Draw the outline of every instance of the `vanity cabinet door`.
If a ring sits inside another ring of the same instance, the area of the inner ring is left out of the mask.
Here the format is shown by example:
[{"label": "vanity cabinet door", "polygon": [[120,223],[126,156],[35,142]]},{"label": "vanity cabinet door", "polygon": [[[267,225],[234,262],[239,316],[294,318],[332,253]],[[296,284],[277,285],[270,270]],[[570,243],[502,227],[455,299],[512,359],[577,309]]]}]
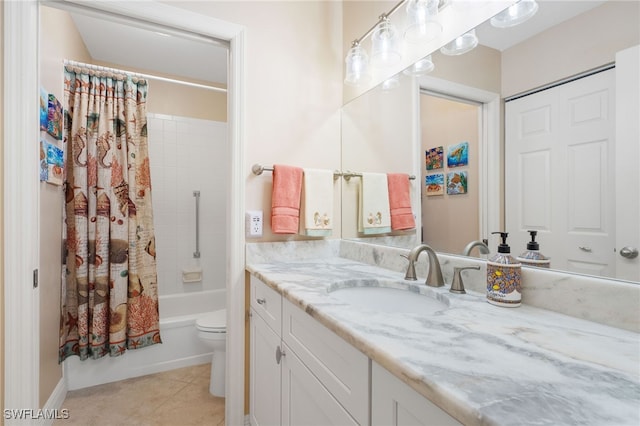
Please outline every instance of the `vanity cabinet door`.
[{"label": "vanity cabinet door", "polygon": [[267,324],[263,318],[251,308],[250,328],[250,425],[259,426],[281,425],[281,366],[276,360],[276,353],[281,346],[281,338]]},{"label": "vanity cabinet door", "polygon": [[282,425],[291,426],[306,425],[310,426],[345,425],[359,425],[345,409],[302,362],[288,346],[284,344],[285,355],[282,359]]},{"label": "vanity cabinet door", "polygon": [[462,425],[444,411],[401,381],[375,362],[372,362],[372,392],[371,399],[372,415],[372,426],[407,426],[412,425],[437,426]]}]

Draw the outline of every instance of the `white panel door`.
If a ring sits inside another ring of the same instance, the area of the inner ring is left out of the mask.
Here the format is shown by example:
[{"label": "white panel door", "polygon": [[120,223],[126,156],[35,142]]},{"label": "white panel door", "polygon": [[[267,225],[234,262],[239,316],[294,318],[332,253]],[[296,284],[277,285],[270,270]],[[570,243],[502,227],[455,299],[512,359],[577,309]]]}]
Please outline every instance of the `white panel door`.
[{"label": "white panel door", "polygon": [[505,107],[505,172],[508,178],[505,183],[506,227],[514,256],[524,251],[529,238],[527,230],[537,230],[541,251],[551,258],[551,268],[604,276],[615,276],[615,166],[615,80],[615,70],[609,70],[508,102]]},{"label": "white panel door", "polygon": [[616,58],[616,200],[616,226],[617,241],[616,272],[618,278],[636,281],[640,281],[640,256],[634,255],[640,248],[640,123],[640,46],[636,46],[617,53]]}]

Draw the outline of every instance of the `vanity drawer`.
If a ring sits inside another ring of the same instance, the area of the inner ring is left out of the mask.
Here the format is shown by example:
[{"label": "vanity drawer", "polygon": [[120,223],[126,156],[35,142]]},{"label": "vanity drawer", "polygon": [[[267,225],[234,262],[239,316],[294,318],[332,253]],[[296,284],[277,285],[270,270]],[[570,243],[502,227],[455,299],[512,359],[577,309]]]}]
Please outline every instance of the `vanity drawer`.
[{"label": "vanity drawer", "polygon": [[282,321],[282,296],[277,292],[269,287],[258,278],[250,276],[250,305],[273,330],[280,334]]},{"label": "vanity drawer", "polygon": [[369,358],[288,300],[283,299],[283,316],[282,339],[322,384],[359,424],[364,425],[369,424]]}]

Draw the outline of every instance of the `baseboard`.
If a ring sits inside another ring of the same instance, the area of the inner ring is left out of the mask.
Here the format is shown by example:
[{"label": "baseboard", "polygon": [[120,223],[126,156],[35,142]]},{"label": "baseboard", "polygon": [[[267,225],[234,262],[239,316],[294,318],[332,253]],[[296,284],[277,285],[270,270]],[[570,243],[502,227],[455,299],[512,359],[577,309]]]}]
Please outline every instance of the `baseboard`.
[{"label": "baseboard", "polygon": [[68,390],[66,381],[63,376],[59,381],[52,393],[44,405],[42,409],[45,418],[38,422],[39,424],[48,426],[53,424],[54,420],[68,418],[68,412],[63,406]]}]

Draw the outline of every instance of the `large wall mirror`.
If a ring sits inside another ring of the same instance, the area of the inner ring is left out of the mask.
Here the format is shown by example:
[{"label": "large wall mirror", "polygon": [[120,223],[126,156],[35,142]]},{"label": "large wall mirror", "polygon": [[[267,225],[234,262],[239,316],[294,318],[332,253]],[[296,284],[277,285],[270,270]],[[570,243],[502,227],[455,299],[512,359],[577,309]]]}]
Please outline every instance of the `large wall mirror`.
[{"label": "large wall mirror", "polygon": [[[585,212],[575,234],[586,234],[590,225],[598,233],[609,232],[615,238],[617,218],[615,210],[605,209],[595,214],[592,202],[576,196],[572,211],[556,219],[553,226],[543,220],[551,212],[558,216],[563,195],[550,195],[555,181],[533,186],[544,208],[534,202],[526,215],[530,220],[525,224],[513,220],[514,207],[527,204],[519,194],[535,182],[536,168],[545,164],[532,154],[513,161],[513,149],[504,148],[514,137],[509,121],[535,127],[545,121],[539,117],[518,115],[518,111],[536,110],[539,106],[518,106],[517,96],[597,70],[595,77],[619,72],[615,55],[640,44],[639,6],[633,2],[607,1],[540,2],[538,13],[519,28],[496,29],[487,22],[475,28],[480,44],[473,50],[461,56],[446,56],[439,52],[431,54],[436,68],[426,76],[416,78],[401,74],[397,87],[390,89],[381,84],[347,103],[343,107],[342,169],[359,172],[403,172],[417,177],[411,182],[413,207],[417,222],[417,229],[372,237],[359,234],[356,227],[358,181],[343,181],[343,238],[393,246],[410,247],[419,242],[425,242],[441,252],[461,255],[470,241],[487,239],[491,252],[495,254],[498,238],[490,232],[506,229],[514,256],[525,251],[528,237],[527,228],[537,230],[541,251],[551,257],[553,269],[640,282],[640,259],[622,258],[620,251],[622,247],[639,248],[638,212],[626,232],[632,236],[626,241],[614,241],[600,247],[595,240],[574,243],[586,258],[601,252],[610,252],[612,265],[604,268],[600,256],[594,262],[559,258],[570,252],[564,237],[559,240],[551,235],[559,223],[576,223],[576,211]],[[613,161],[601,171],[578,178],[574,175],[564,179],[574,180],[572,187],[563,189],[566,198],[573,196],[565,191],[598,194],[598,203],[606,194],[614,195],[620,179],[631,180],[632,194],[618,193],[617,197],[637,206],[640,183],[637,172],[622,176],[616,174],[621,167],[615,163],[615,134],[600,138],[598,143],[584,144],[565,159],[564,169],[573,172],[577,163],[589,170],[606,159]],[[581,79],[585,97],[596,102],[582,105],[572,101],[574,116],[582,110],[586,121],[596,109],[606,115],[616,114],[615,75],[612,88],[596,90],[587,77]],[[464,143],[469,163],[462,167],[447,167],[447,150]],[[427,170],[426,151],[443,146],[443,167]],[[459,183],[461,175],[466,181],[466,193],[447,193],[448,177]],[[429,193],[425,176],[430,175],[430,184],[438,183],[438,174],[442,175],[442,196],[435,185]],[[475,249],[469,254],[475,257],[487,257]],[[630,130],[637,146],[637,126]],[[599,95],[603,90],[612,96],[605,99]],[[634,159],[640,161],[636,147]]]}]

